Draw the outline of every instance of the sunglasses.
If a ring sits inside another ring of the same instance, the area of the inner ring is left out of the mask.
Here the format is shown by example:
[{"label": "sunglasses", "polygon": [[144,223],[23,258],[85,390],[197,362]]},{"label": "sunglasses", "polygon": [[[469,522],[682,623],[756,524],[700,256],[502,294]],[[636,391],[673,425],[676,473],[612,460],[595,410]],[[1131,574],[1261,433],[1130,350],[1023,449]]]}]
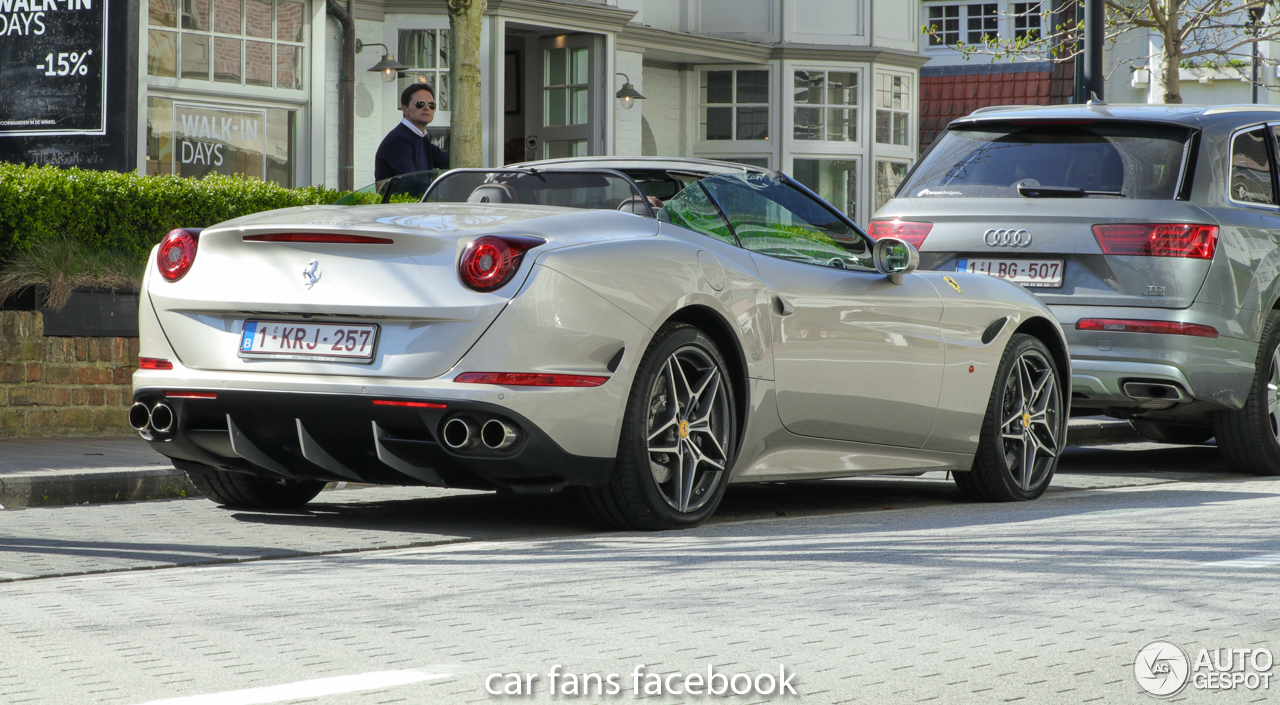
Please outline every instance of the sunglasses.
[{"label": "sunglasses", "polygon": [[437,109],[436,108],[436,103],[433,101],[425,101],[419,100],[413,104],[415,108],[420,109],[427,107],[433,110]]}]

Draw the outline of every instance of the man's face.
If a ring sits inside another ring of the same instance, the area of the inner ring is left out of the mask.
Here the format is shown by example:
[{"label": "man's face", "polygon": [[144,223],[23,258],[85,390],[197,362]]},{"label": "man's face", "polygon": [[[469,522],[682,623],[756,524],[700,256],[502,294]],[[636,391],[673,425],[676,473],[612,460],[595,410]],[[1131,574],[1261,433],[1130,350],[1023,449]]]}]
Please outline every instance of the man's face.
[{"label": "man's face", "polygon": [[421,127],[430,123],[434,117],[434,96],[430,90],[416,90],[410,98],[408,105],[402,106],[403,116],[411,122]]}]

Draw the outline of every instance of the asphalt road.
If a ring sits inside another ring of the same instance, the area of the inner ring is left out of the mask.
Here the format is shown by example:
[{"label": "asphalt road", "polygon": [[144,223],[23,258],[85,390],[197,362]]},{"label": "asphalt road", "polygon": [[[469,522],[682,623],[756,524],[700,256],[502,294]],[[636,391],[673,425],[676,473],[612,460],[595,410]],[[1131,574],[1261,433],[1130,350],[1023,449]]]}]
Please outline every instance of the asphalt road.
[{"label": "asphalt road", "polygon": [[[642,698],[658,673],[665,692],[648,702],[981,703],[1155,702],[1134,679],[1134,656],[1150,641],[1164,638],[1181,646],[1194,664],[1201,649],[1279,649],[1280,481],[1231,474],[1212,448],[1126,444],[1070,450],[1048,495],[1032,503],[993,505],[965,503],[944,477],[883,478],[734,487],[713,524],[696,530],[655,534],[596,533],[564,497],[506,497],[461,491],[379,488],[325,492],[302,512],[226,511],[199,499],[0,511],[0,671],[0,703],[324,703],[623,702]],[[710,670],[718,674],[759,676],[747,695],[675,695]],[[1192,683],[1173,702],[1265,702],[1280,685],[1208,693]],[[569,693],[562,675],[550,694],[551,671],[599,675],[604,694]],[[797,693],[760,695],[780,673]],[[502,694],[517,681],[533,695]],[[1271,675],[1245,664],[1240,677]],[[611,673],[620,692],[608,695]]]}]

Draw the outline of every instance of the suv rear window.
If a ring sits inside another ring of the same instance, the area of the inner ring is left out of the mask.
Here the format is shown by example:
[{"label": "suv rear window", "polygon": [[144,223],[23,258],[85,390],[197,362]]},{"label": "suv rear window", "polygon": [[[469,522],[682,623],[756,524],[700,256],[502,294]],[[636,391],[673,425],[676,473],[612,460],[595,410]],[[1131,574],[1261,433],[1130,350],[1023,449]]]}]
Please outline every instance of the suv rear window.
[{"label": "suv rear window", "polygon": [[1167,200],[1174,198],[1190,129],[1174,126],[1128,123],[1018,125],[988,123],[949,130],[923,161],[897,196],[905,198],[971,197],[990,198],[1018,198],[1018,185],[1077,188],[1090,192],[1119,192],[1123,198]]}]

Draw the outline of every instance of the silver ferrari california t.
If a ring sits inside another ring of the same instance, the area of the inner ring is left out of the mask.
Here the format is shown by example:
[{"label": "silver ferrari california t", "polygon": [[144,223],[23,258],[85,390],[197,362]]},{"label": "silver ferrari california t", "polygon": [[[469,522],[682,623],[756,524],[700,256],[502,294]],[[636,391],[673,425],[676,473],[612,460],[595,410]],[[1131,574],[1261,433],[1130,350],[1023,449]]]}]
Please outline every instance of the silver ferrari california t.
[{"label": "silver ferrari california t", "polygon": [[949,470],[966,496],[989,501],[1028,500],[1046,491],[1064,444],[1071,373],[1063,333],[1047,308],[1015,284],[977,274],[916,271],[918,252],[894,237],[873,242],[845,216],[784,173],[703,160],[586,158],[444,173],[416,203],[306,207],[261,213],[200,230],[174,230],[156,248],[145,281],[140,313],[140,359],[129,422],[211,500],[226,506],[272,508],[302,505],[332,480],[536,493],[572,489],[598,523],[625,530],[697,526],[714,512],[728,484]]}]

